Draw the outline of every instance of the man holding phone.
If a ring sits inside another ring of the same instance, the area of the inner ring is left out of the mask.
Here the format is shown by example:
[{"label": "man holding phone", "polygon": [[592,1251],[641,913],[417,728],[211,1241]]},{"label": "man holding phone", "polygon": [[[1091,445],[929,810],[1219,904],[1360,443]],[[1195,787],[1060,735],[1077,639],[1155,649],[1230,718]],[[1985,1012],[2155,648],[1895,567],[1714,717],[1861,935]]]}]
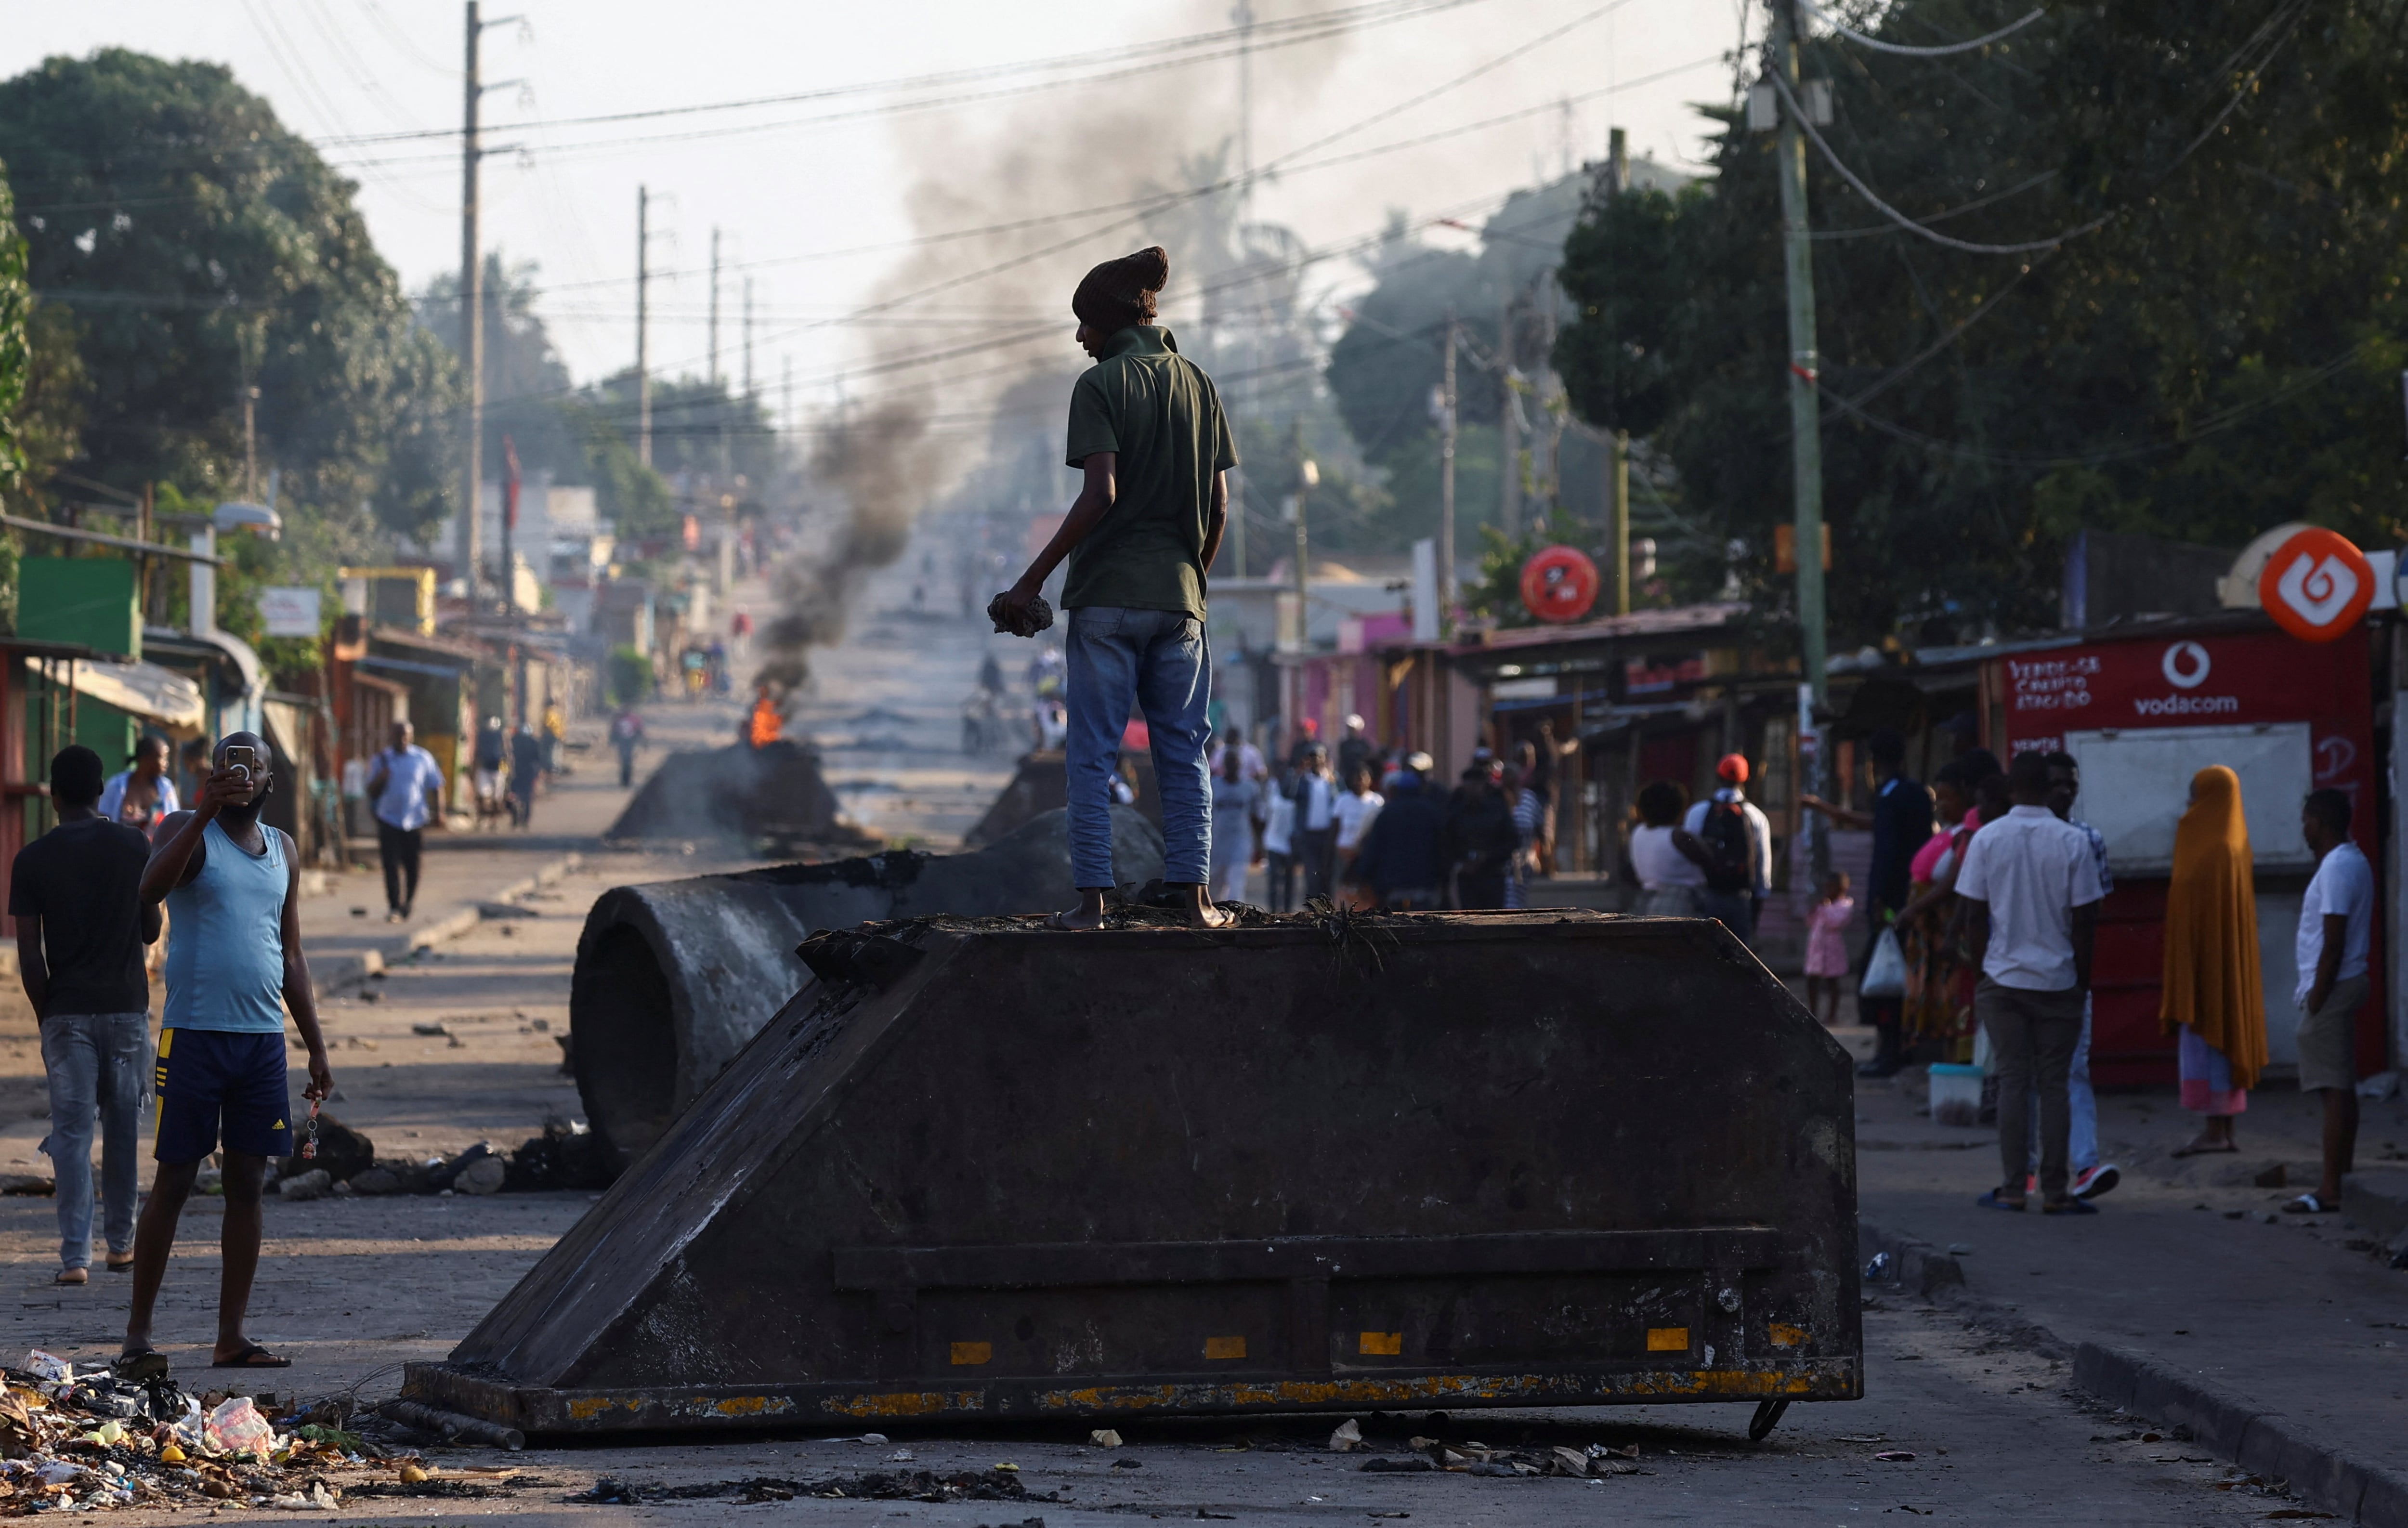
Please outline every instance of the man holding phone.
[{"label": "man holding phone", "polygon": [[165,902],[171,914],[165,1003],[157,1064],[156,1178],[136,1229],[132,1308],[119,1366],[120,1377],[136,1382],[165,1373],[166,1361],[150,1347],[151,1319],[180,1216],[203,1159],[224,1146],[222,1275],[213,1367],[282,1368],[291,1363],[249,1339],[243,1329],[263,1235],[261,1197],[267,1160],[293,1151],[282,1014],[287,1007],[308,1054],[306,1098],[322,1101],[334,1088],[297,922],[298,855],[291,836],[258,821],[273,784],[268,746],[253,733],[224,737],[193,808],[163,821],[139,890],[145,908]]}]

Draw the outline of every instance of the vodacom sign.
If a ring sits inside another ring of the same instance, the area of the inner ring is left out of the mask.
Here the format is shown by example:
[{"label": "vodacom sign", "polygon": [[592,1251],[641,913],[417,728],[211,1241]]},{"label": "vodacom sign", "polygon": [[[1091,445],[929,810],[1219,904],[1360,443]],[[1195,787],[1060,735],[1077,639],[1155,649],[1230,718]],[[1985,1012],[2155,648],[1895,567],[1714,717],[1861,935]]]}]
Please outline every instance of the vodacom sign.
[{"label": "vodacom sign", "polygon": [[2298,531],[2274,550],[2259,575],[2258,593],[2262,607],[2285,631],[2305,641],[2323,642],[2337,638],[2362,620],[2374,596],[2376,577],[2367,559],[2349,540],[2329,530],[2311,526]]}]

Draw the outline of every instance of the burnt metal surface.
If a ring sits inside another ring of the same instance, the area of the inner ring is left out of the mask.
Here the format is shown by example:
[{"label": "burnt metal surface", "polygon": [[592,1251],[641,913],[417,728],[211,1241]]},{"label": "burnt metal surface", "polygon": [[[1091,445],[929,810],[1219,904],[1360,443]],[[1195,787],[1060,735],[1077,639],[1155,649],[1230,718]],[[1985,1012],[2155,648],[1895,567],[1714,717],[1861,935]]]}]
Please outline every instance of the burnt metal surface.
[{"label": "burnt metal surface", "polygon": [[[1073,903],[1064,814],[1055,810],[975,854],[935,856],[907,851],[616,888],[605,893],[589,911],[571,978],[572,1061],[586,1118],[628,1160],[646,1150],[811,975],[796,952],[797,944],[818,931],[896,918],[947,913],[979,916],[1046,909]],[[1163,870],[1159,831],[1129,808],[1114,808],[1115,868],[1125,878],[1149,880]]]},{"label": "burnt metal surface", "polygon": [[1854,1399],[1862,1393],[1850,1069],[1845,1052],[1741,945],[1713,922],[1545,912],[1259,921],[1227,932],[1155,927],[1067,935],[1025,920],[928,920],[815,939],[824,969],[444,1363],[409,1367],[406,1395],[533,1433],[738,1428],[912,1418],[1023,1419],[1385,1407]]}]

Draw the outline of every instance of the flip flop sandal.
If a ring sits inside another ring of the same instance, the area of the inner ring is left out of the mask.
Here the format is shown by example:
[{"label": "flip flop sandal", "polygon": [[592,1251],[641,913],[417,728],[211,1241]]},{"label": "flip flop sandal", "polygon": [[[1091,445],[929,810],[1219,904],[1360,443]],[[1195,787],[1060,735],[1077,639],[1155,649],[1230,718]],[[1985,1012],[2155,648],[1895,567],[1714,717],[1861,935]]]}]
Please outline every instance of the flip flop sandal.
[{"label": "flip flop sandal", "polygon": [[156,1349],[146,1349],[138,1352],[122,1354],[110,1364],[111,1370],[116,1378],[128,1384],[144,1384],[155,1379],[165,1379],[170,1374],[169,1360]]},{"label": "flip flop sandal", "polygon": [[2042,1203],[2042,1215],[2069,1215],[2073,1216],[2095,1215],[2100,1213],[2098,1207],[2085,1200],[2069,1196],[2058,1201]]},{"label": "flip flop sandal", "polygon": [[2326,1201],[2317,1192],[2310,1192],[2295,1197],[2282,1207],[2285,1213],[2297,1214],[2318,1214],[2335,1212],[2340,1208],[2338,1201]]},{"label": "flip flop sandal", "polygon": [[63,1286],[81,1286],[88,1282],[88,1269],[83,1267],[62,1268],[54,1277],[52,1283]]},{"label": "flip flop sandal", "polygon": [[1986,1192],[1976,1200],[1977,1206],[1989,1209],[2019,1213],[2025,1211],[2026,1206],[2024,1199],[2004,1197],[1999,1190],[1994,1189]]},{"label": "flip flop sandal", "polygon": [[2173,1151],[2171,1155],[2175,1159],[2212,1154],[2239,1154],[2237,1143],[2219,1146],[2186,1146]]},{"label": "flip flop sandal", "polygon": [[131,1271],[135,1265],[135,1260],[130,1257],[122,1261],[109,1260],[106,1262],[107,1272],[114,1273],[123,1273]]},{"label": "flip flop sandal", "polygon": [[264,1347],[255,1343],[248,1345],[230,1360],[212,1360],[210,1367],[220,1369],[279,1369],[292,1367],[292,1360],[272,1353]]}]

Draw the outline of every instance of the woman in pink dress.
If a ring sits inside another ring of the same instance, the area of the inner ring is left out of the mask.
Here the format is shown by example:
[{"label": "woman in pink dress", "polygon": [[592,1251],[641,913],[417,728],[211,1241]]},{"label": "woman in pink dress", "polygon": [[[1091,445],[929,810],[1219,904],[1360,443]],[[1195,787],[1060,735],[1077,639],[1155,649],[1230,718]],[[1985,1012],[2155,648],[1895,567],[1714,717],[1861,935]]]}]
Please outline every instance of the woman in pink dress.
[{"label": "woman in pink dress", "polygon": [[1846,873],[1835,871],[1826,878],[1822,896],[1809,914],[1805,963],[1808,1005],[1828,1027],[1836,1025],[1841,979],[1848,974],[1849,964],[1844,931],[1853,917],[1855,904],[1849,893],[1850,878]]}]

